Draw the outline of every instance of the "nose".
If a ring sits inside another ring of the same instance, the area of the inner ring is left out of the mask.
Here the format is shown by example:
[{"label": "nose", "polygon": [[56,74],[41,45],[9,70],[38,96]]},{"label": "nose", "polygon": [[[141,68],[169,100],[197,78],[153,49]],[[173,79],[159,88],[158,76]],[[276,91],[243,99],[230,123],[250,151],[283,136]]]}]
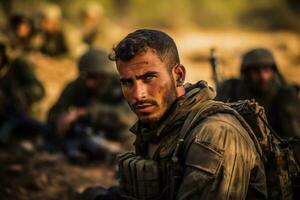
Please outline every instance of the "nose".
[{"label": "nose", "polygon": [[147,94],[145,85],[144,84],[140,82],[136,82],[135,86],[134,84],[133,92],[133,96],[136,101],[142,100],[146,98]]},{"label": "nose", "polygon": [[261,70],[259,74],[260,79],[263,81],[267,81],[271,78],[272,74],[273,73],[269,70]]}]

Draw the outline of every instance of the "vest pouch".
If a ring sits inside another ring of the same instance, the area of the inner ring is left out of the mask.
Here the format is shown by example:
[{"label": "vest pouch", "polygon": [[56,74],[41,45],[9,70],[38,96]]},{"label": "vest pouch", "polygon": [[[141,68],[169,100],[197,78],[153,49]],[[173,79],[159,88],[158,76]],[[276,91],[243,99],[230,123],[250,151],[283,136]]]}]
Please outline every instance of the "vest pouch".
[{"label": "vest pouch", "polygon": [[157,161],[145,159],[132,153],[127,153],[120,156],[119,159],[120,181],[122,186],[123,186],[125,191],[128,196],[139,199],[155,199],[160,194],[159,187],[160,180],[159,179],[159,170]]},{"label": "vest pouch", "polygon": [[300,176],[298,175],[299,176],[292,177],[293,195],[294,199],[300,199]]}]

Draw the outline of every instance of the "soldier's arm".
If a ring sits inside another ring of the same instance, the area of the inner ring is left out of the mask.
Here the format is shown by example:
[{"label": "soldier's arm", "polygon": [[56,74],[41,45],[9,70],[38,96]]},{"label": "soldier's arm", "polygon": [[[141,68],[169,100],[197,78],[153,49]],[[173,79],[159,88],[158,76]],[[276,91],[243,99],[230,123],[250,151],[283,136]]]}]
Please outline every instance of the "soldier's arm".
[{"label": "soldier's arm", "polygon": [[270,112],[268,115],[268,120],[269,122],[277,133],[278,134],[285,139],[288,139],[292,137],[296,137],[300,138],[300,100],[297,95],[293,88],[286,86],[288,87],[282,87],[275,96],[272,101]]},{"label": "soldier's arm", "polygon": [[60,116],[67,112],[70,106],[74,105],[74,101],[76,101],[76,95],[75,97],[76,92],[76,88],[73,83],[70,83],[70,84],[66,86],[64,90],[62,92],[57,101],[50,109],[48,113],[48,117],[47,119],[48,123],[55,126],[56,121],[57,121]]},{"label": "soldier's arm", "polygon": [[217,95],[215,99],[218,100],[226,102],[232,102],[237,100],[238,95],[239,91],[238,89],[241,83],[242,82],[238,79],[228,79],[230,80],[225,80],[225,81],[217,85],[216,89],[217,93]]},{"label": "soldier's arm", "polygon": [[[219,115],[209,117],[206,122],[203,123],[194,129],[192,134],[197,136],[190,140],[190,145],[186,152],[184,174],[176,199],[245,199],[247,194],[250,180],[250,174],[253,174],[256,168],[255,163],[257,154],[254,146],[247,134],[245,130],[241,128],[237,128],[223,120],[223,116],[231,117],[228,115],[217,114]],[[264,173],[261,178],[259,173],[254,178],[258,180],[251,180],[254,184],[250,185],[254,187],[253,191],[255,199],[265,199],[264,192],[265,192],[264,181]]]},{"label": "soldier's arm", "polygon": [[35,80],[32,84],[24,88],[24,94],[30,105],[31,104],[40,101],[45,95],[45,89],[43,85],[39,80]]}]

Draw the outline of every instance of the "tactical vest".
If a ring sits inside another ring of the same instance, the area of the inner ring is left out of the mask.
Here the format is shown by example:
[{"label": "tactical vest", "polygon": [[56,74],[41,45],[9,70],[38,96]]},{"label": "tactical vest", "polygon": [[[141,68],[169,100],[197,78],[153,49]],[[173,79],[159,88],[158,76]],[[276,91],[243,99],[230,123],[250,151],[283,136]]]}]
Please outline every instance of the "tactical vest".
[{"label": "tactical vest", "polygon": [[190,112],[185,121],[181,129],[180,133],[175,136],[166,136],[163,140],[155,155],[153,160],[143,158],[132,153],[123,154],[119,159],[120,181],[126,194],[128,199],[175,199],[180,185],[183,174],[184,158],[188,150],[186,142],[191,136],[190,131],[198,125],[203,120],[209,116],[219,113],[231,114],[235,116],[246,130],[253,141],[258,152],[264,162],[267,182],[268,199],[297,199],[299,194],[299,170],[290,147],[288,143],[280,138],[268,125],[263,108],[253,101],[246,100],[233,103],[225,103],[213,101],[206,101],[201,107]]}]

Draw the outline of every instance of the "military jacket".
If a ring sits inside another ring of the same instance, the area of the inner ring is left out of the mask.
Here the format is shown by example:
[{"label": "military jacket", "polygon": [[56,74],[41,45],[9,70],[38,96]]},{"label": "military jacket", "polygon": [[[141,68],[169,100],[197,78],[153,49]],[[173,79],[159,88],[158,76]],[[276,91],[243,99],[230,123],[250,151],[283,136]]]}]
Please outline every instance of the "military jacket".
[{"label": "military jacket", "polygon": [[[179,154],[179,158],[182,172],[178,184],[175,189],[174,199],[266,199],[267,193],[265,176],[263,163],[253,142],[247,132],[233,115],[220,113],[208,117],[197,124],[190,130],[184,143],[182,154]],[[199,82],[195,85],[189,85],[186,89],[186,94],[178,99],[163,118],[163,119],[155,129],[148,129],[142,126],[139,122],[135,124],[131,130],[136,134],[135,146],[137,155],[145,159],[157,161],[158,165],[160,181],[159,186],[160,193],[163,194],[157,199],[173,199],[170,194],[170,185],[172,178],[170,172],[172,160],[172,153],[179,137],[179,132],[189,113],[193,110],[197,109],[207,102],[212,100],[215,95],[212,89],[203,82]],[[150,156],[149,151],[150,146],[157,146],[154,154]]]}]

